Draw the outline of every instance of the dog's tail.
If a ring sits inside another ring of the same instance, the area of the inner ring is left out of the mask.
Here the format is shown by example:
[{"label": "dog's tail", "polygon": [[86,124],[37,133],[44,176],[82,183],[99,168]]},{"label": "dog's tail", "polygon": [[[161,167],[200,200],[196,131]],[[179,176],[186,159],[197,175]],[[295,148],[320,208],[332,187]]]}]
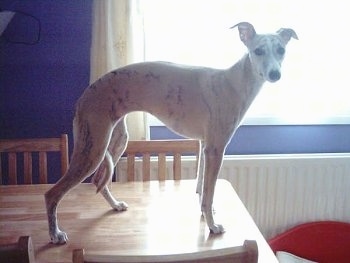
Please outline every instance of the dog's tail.
[{"label": "dog's tail", "polygon": [[97,193],[98,193],[105,187],[108,182],[112,177],[113,171],[113,165],[112,158],[109,152],[107,150],[104,158],[94,175],[92,179],[92,183],[94,183],[96,185],[97,189]]}]

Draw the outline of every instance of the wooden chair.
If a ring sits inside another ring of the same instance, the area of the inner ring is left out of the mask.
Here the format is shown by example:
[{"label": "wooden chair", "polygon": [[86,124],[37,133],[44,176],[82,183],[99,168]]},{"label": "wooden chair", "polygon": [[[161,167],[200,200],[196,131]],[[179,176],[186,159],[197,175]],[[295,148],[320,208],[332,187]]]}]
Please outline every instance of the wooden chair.
[{"label": "wooden chair", "polygon": [[271,248],[274,252],[281,251],[287,252],[306,259],[318,262],[331,263],[335,262],[340,263],[350,262],[350,223],[331,221],[319,221],[315,222],[309,222],[294,227],[281,234],[280,234],[268,241]]},{"label": "wooden chair", "polygon": [[1,262],[12,263],[34,263],[35,261],[33,244],[30,236],[22,236],[19,238],[17,243],[2,245],[0,247],[0,260]]},{"label": "wooden chair", "polygon": [[33,184],[33,153],[38,153],[39,163],[39,183],[48,183],[47,164],[47,152],[60,152],[61,176],[63,176],[67,170],[69,161],[68,156],[68,138],[67,134],[63,134],[58,138],[44,138],[22,139],[1,139],[0,142],[0,184],[3,184],[3,174],[1,161],[4,154],[1,153],[6,153],[8,157],[8,184],[17,184],[17,176],[22,173],[17,173],[18,156],[23,153],[23,175],[25,184]]},{"label": "wooden chair", "polygon": [[142,263],[150,262],[165,263],[173,263],[177,262],[190,263],[210,263],[254,263],[258,262],[258,249],[256,241],[252,240],[246,240],[242,246],[204,251],[183,254],[163,255],[100,255],[86,254],[83,249],[77,249],[73,251],[73,263],[131,263],[135,262]]},{"label": "wooden chair", "polygon": [[142,157],[142,177],[143,181],[149,181],[150,179],[151,156],[156,155],[158,158],[158,180],[162,181],[166,179],[166,156],[173,155],[173,180],[181,180],[181,159],[183,154],[194,154],[196,157],[198,166],[199,151],[200,147],[199,141],[195,140],[181,139],[179,140],[160,140],[138,141],[129,141],[125,152],[127,160],[127,181],[135,181],[135,157]]}]

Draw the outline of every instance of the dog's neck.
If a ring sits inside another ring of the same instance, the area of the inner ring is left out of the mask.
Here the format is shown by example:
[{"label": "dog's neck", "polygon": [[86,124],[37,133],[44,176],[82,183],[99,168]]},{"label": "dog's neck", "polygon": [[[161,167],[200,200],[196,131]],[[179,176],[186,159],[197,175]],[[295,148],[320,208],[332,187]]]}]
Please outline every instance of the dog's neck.
[{"label": "dog's neck", "polygon": [[243,111],[248,109],[248,108],[253,101],[260,90],[265,81],[265,79],[258,74],[255,70],[251,63],[250,59],[249,54],[245,54],[239,61],[230,68],[226,70],[226,77],[230,83],[234,93],[239,95],[239,100],[245,104]]}]

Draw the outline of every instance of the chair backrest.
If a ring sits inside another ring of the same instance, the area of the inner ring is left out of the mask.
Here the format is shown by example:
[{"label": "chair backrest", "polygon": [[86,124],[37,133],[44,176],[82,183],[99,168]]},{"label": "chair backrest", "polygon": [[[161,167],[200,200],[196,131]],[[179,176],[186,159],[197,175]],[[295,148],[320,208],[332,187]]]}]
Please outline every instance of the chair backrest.
[{"label": "chair backrest", "polygon": [[4,175],[1,162],[6,153],[8,157],[8,184],[17,184],[17,176],[22,173],[17,173],[17,168],[22,166],[17,166],[18,159],[17,157],[21,154],[23,155],[23,180],[25,184],[33,184],[33,153],[38,153],[39,165],[39,183],[48,183],[47,164],[47,152],[60,152],[61,176],[65,174],[68,168],[68,138],[67,134],[62,134],[61,137],[55,138],[43,138],[21,139],[0,139],[0,184],[3,184]]},{"label": "chair backrest", "polygon": [[125,152],[127,159],[127,181],[135,181],[135,157],[142,158],[142,177],[143,181],[150,181],[151,156],[157,155],[158,159],[158,180],[162,181],[166,179],[166,162],[167,156],[173,156],[173,180],[181,180],[181,159],[183,154],[194,154],[196,157],[198,167],[198,163],[200,144],[198,140],[181,139],[179,140],[159,140],[137,141],[129,141]]},{"label": "chair backrest", "polygon": [[304,258],[318,262],[333,262],[342,263],[349,262],[350,256],[350,223],[331,221],[319,221],[315,222],[311,222],[302,224],[294,227],[281,234],[280,234],[268,241],[271,248],[274,252],[281,251],[288,252],[298,256]]},{"label": "chair backrest", "polygon": [[83,249],[77,249],[73,251],[73,263],[136,263],[134,262],[143,263],[148,263],[152,262],[163,263],[173,263],[177,262],[190,263],[207,263],[211,262],[220,263],[254,263],[258,262],[258,249],[256,241],[252,240],[246,240],[242,246],[204,251],[183,254],[163,255],[97,255],[85,253]]},{"label": "chair backrest", "polygon": [[30,236],[21,236],[16,243],[1,245],[0,246],[0,256],[1,262],[12,263],[35,263],[34,246],[33,248],[32,240]]}]

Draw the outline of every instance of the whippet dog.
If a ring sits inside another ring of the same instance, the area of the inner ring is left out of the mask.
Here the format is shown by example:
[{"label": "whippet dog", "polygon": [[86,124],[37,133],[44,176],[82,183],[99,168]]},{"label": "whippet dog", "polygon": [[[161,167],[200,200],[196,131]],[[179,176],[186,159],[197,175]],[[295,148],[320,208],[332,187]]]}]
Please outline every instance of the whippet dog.
[{"label": "whippet dog", "polygon": [[66,233],[59,229],[57,218],[57,206],[64,195],[71,189],[94,173],[93,182],[113,209],[120,211],[126,210],[128,206],[125,202],[116,200],[109,191],[107,184],[119,159],[126,148],[128,137],[125,122],[125,115],[134,111],[145,111],[159,118],[165,125],[178,134],[201,141],[201,163],[198,175],[197,191],[200,196],[202,213],[211,232],[217,234],[225,232],[223,226],[214,222],[212,206],[215,185],[227,145],[249,107],[265,81],[276,82],[281,78],[281,63],[284,57],[286,45],[291,38],[299,39],[292,29],[282,28],[273,34],[256,34],[254,27],[245,21],[232,27],[238,27],[240,38],[249,51],[233,66],[225,70],[202,67],[187,66],[163,62],[148,62],[133,64],[117,69],[105,75],[88,87],[77,102],[73,125],[74,147],[68,171],[45,195],[50,237],[54,244],[66,243],[68,239]]}]

